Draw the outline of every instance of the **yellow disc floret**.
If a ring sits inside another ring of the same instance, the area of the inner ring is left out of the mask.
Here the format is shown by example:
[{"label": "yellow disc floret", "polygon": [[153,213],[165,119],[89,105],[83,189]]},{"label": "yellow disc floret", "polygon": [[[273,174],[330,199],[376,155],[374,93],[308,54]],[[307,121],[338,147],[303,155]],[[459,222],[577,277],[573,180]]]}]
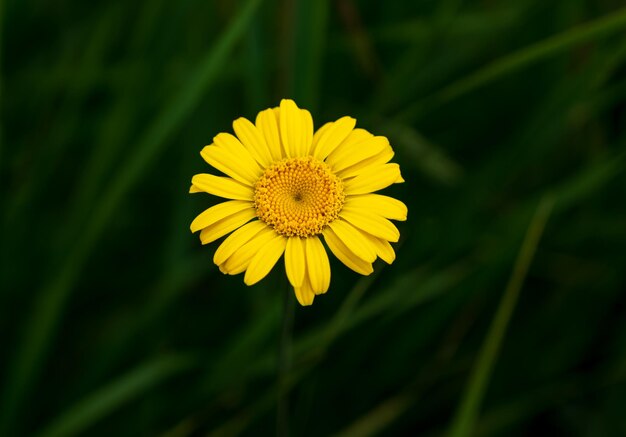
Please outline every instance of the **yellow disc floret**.
[{"label": "yellow disc floret", "polygon": [[344,201],[343,183],[331,170],[328,165],[311,157],[285,159],[274,164],[266,169],[255,185],[254,201],[257,215],[260,220],[273,227],[276,232],[285,236],[294,236],[305,237],[320,234],[325,226],[337,218],[342,208]]}]

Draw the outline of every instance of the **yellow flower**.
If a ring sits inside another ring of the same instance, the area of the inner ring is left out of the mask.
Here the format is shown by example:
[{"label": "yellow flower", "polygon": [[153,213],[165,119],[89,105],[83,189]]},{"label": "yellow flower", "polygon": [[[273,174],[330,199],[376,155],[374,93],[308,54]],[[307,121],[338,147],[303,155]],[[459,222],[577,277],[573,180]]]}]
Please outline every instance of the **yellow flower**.
[{"label": "yellow flower", "polygon": [[398,242],[399,232],[389,219],[406,220],[407,208],[403,203],[393,198],[373,193],[395,183],[403,182],[398,164],[388,163],[394,154],[386,137],[372,135],[364,129],[355,129],[356,119],[344,117],[324,125],[314,133],[312,116],[307,110],[301,109],[291,100],[283,99],[278,107],[262,111],[257,115],[255,124],[242,117],[232,123],[236,137],[227,133],[219,133],[210,145],[203,148],[201,155],[207,163],[226,175],[197,174],[192,179],[191,193],[204,192],[231,200],[220,203],[202,212],[191,224],[191,232],[199,231],[202,244],[210,243],[231,232],[215,252],[214,261],[223,273],[233,275],[245,272],[244,283],[253,285],[265,277],[284,253],[286,274],[301,305],[311,305],[315,295],[325,293],[329,287],[331,274],[329,260],[321,236],[332,253],[346,266],[358,273],[368,275],[373,271],[372,264],[378,256],[389,264],[395,260],[395,253],[389,242]]}]

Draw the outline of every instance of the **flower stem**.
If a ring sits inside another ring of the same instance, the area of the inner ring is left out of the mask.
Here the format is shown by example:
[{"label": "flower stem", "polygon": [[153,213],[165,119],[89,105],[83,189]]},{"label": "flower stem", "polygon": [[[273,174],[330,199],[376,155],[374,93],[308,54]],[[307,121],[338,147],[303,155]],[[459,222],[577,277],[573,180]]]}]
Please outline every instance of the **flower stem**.
[{"label": "flower stem", "polygon": [[278,389],[277,412],[277,435],[280,437],[285,437],[289,436],[289,406],[287,378],[290,370],[291,364],[292,335],[294,318],[295,300],[290,286],[287,282],[283,287],[284,291],[284,301],[283,316],[278,353],[278,368],[277,385]]}]

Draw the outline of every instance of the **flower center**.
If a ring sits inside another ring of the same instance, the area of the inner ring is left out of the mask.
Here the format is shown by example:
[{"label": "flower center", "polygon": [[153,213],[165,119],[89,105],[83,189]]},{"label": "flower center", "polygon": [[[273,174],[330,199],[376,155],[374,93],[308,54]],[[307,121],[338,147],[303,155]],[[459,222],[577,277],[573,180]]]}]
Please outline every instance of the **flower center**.
[{"label": "flower center", "polygon": [[337,218],[344,202],[343,183],[330,169],[326,164],[311,157],[291,158],[280,161],[267,168],[255,185],[255,192],[254,199],[257,216],[281,235],[305,237],[320,234],[325,226]]}]

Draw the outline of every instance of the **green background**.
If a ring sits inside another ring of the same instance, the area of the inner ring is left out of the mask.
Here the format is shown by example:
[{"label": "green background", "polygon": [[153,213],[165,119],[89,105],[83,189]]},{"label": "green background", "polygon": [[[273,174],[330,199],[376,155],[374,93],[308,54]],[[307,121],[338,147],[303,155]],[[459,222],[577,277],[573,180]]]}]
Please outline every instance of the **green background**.
[{"label": "green background", "polygon": [[282,264],[263,282],[246,288],[241,277],[223,276],[211,262],[217,243],[204,246],[188,231],[191,220],[218,199],[187,193],[192,175],[208,171],[198,152],[241,115],[250,118],[288,96],[312,112],[316,126],[348,114],[358,119],[358,126],[389,138],[407,182],[384,191],[408,204],[409,220],[398,225],[402,234],[393,266],[377,262],[373,276],[360,277],[332,258],[332,288],[309,308],[296,307],[288,386],[289,428],[295,436],[340,435],[515,436],[537,435],[626,436],[626,10],[619,0],[360,1],[149,1],[5,0],[0,3],[1,30],[0,249],[0,435],[165,435],[272,435],[276,432],[277,358],[285,279]]}]

